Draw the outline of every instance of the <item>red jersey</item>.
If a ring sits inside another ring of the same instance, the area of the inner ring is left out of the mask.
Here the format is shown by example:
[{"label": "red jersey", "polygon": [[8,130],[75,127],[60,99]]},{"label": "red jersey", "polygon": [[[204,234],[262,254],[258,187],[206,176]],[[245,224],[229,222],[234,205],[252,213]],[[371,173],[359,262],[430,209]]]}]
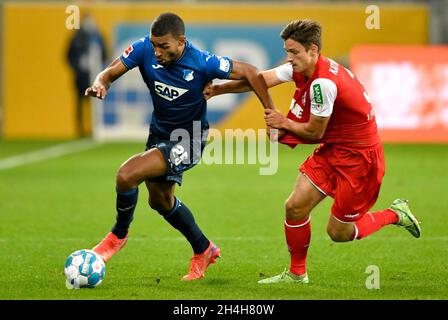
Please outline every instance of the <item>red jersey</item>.
[{"label": "red jersey", "polygon": [[[289,133],[279,139],[280,143],[286,144],[293,148],[298,144],[310,144],[321,143],[371,146],[380,142],[374,112],[365,89],[358,79],[347,69],[330,59],[320,55],[318,59],[314,73],[310,79],[305,79],[303,74],[292,71],[292,65],[282,65],[283,71],[290,67],[292,74],[292,79],[296,85],[296,90],[287,117],[298,122],[305,123],[309,121],[310,113],[320,116],[330,116],[329,122],[322,138],[318,140],[308,140]],[[286,81],[284,74],[279,79]]]}]

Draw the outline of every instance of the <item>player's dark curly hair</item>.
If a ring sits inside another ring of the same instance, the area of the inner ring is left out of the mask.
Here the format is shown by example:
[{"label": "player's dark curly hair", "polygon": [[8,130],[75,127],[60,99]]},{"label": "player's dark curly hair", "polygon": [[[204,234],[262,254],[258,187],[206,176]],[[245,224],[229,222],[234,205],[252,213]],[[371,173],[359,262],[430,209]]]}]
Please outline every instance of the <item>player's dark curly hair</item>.
[{"label": "player's dark curly hair", "polygon": [[291,39],[296,41],[303,45],[308,51],[312,43],[318,47],[318,52],[320,53],[322,46],[321,36],[322,34],[322,27],[317,21],[306,19],[303,20],[296,20],[289,23],[282,31],[280,35],[284,41]]},{"label": "player's dark curly hair", "polygon": [[183,20],[177,15],[173,13],[163,13],[156,18],[153,22],[151,26],[151,34],[157,37],[164,36],[171,33],[174,37],[178,37],[185,34],[185,26]]}]

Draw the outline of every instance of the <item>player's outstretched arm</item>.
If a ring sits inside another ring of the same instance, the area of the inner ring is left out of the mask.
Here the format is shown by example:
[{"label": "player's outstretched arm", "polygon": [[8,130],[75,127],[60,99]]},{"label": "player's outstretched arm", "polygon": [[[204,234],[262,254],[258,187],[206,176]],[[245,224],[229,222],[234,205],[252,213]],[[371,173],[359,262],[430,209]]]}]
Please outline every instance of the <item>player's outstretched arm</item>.
[{"label": "player's outstretched arm", "polygon": [[[215,84],[209,83],[204,89],[204,95],[207,100],[215,96],[228,93],[239,93],[248,92],[253,90],[246,78],[241,80],[236,80],[228,81],[224,83],[220,84]],[[259,76],[262,76],[268,88],[270,88],[282,83],[284,83],[278,78],[274,68],[269,70],[259,72]]]},{"label": "player's outstretched arm", "polygon": [[203,93],[206,100],[208,100],[214,96],[217,96],[222,94],[231,93],[241,93],[245,92],[252,91],[252,87],[250,87],[249,83],[245,80],[236,80],[228,81],[222,84],[213,84],[211,80],[204,88]]},{"label": "player's outstretched arm", "polygon": [[107,91],[110,87],[111,83],[120,77],[129,70],[126,67],[118,57],[104,70],[97,75],[94,82],[92,86],[88,87],[85,92],[86,96],[96,97],[100,99],[105,99],[106,95],[107,95]]},{"label": "player's outstretched arm", "polygon": [[244,80],[248,82],[245,85],[244,82],[240,82],[234,85],[237,87],[232,91],[239,90],[236,92],[246,92],[244,90],[253,90],[263,105],[265,109],[275,109],[272,99],[268,91],[268,86],[264,78],[263,74],[258,72],[258,69],[254,66],[244,62],[233,60],[233,66],[232,71],[230,74],[229,79],[234,80]]}]

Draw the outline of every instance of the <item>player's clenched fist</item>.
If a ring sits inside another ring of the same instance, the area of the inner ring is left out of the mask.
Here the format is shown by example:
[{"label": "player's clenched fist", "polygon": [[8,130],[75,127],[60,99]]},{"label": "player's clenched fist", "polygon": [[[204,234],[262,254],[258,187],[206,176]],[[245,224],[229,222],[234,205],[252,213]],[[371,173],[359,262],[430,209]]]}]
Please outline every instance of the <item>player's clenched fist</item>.
[{"label": "player's clenched fist", "polygon": [[278,110],[270,109],[265,109],[265,117],[266,125],[269,127],[276,129],[284,129],[285,127],[285,122],[287,122],[287,118]]},{"label": "player's clenched fist", "polygon": [[85,92],[85,95],[88,96],[96,97],[100,99],[105,99],[105,98],[107,94],[107,90],[105,86],[101,84],[97,83],[96,83],[90,87],[87,88]]},{"label": "player's clenched fist", "polygon": [[203,90],[203,94],[205,99],[208,100],[215,95],[216,95],[216,87],[217,86],[213,85],[212,81],[209,81],[206,85]]}]

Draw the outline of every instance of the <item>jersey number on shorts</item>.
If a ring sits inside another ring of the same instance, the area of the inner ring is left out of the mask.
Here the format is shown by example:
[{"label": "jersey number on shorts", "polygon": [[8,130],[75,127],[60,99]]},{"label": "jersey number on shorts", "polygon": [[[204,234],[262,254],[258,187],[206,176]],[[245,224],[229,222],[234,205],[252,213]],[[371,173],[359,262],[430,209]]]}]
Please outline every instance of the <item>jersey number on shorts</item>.
[{"label": "jersey number on shorts", "polygon": [[177,166],[183,161],[188,159],[188,154],[184,147],[181,145],[175,145],[171,150],[174,165]]}]

